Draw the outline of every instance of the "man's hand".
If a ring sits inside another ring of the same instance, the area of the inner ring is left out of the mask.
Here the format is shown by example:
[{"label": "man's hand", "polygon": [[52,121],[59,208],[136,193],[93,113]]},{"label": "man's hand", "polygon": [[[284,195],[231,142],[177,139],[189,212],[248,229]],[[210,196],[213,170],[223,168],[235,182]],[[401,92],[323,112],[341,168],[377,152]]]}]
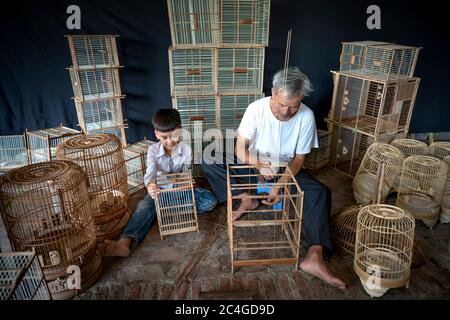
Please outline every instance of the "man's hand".
[{"label": "man's hand", "polygon": [[160,192],[160,188],[154,183],[150,183],[147,187],[147,190],[151,198],[155,199],[159,193]]},{"label": "man's hand", "polygon": [[275,186],[273,187],[272,187],[269,193],[267,200],[263,200],[261,201],[264,205],[271,206],[278,203],[281,199],[279,192],[280,191],[279,187]]}]

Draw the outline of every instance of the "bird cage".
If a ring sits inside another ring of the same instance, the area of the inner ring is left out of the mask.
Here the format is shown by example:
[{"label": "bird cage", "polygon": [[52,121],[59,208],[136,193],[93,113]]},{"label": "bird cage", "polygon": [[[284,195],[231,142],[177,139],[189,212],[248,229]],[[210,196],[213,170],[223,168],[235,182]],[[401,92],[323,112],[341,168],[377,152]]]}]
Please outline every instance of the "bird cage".
[{"label": "bird cage", "polygon": [[368,149],[365,155],[352,184],[356,203],[368,203],[372,200],[377,188],[377,173],[378,169],[383,162],[385,164],[385,168],[383,176],[383,182],[381,187],[381,196],[380,201],[383,202],[387,197],[396,177],[401,171],[404,158],[402,153],[394,147],[383,143],[373,143]]},{"label": "bird cage", "polygon": [[437,221],[439,216],[441,202],[444,190],[447,172],[447,164],[443,161],[433,157],[419,155],[415,155],[409,157],[404,161],[396,205],[411,213],[415,218],[423,221],[429,228],[433,228]]},{"label": "bird cage", "polygon": [[342,249],[348,253],[354,256],[354,252],[356,237],[356,233],[357,217],[360,210],[365,205],[356,205],[347,208],[341,212],[331,217],[331,234],[333,242],[336,246]]},{"label": "bird cage", "polygon": [[[56,161],[34,164],[12,170],[2,179],[0,187],[0,198],[2,215],[11,245],[14,251],[35,251],[37,257],[43,270],[45,278],[53,299],[65,299],[73,297],[77,293],[77,289],[82,291],[89,287],[99,276],[101,272],[101,256],[97,253],[96,244],[95,224],[89,202],[86,175],[81,167],[71,161]],[[81,273],[81,287],[71,289],[68,285],[69,274],[67,272],[69,266],[79,266]]]},{"label": "bird cage", "polygon": [[450,155],[444,158],[444,162],[446,163],[448,168],[447,175],[444,192],[443,195],[441,203],[441,210],[440,217],[439,219],[441,223],[450,223]]},{"label": "bird cage", "polygon": [[86,101],[99,99],[112,98],[117,97],[115,98],[122,97],[118,67],[88,69],[82,69],[71,67],[69,70],[75,99],[79,101]]},{"label": "bird cage", "polygon": [[165,174],[162,173],[158,175],[157,184],[160,188],[160,192],[155,200],[156,209],[161,239],[165,236],[169,235],[195,231],[199,232],[198,225],[192,177],[190,170],[185,172]]},{"label": "bird cage", "polygon": [[183,48],[195,46],[198,47],[210,47],[218,45],[220,36],[219,29],[219,7],[218,0],[167,0],[170,27],[172,44],[174,48]]},{"label": "bird cage", "polygon": [[[237,267],[260,265],[293,264],[297,270],[299,258],[300,238],[304,194],[288,166],[280,168],[284,173],[276,175],[274,182],[258,181],[257,165],[227,165],[227,197],[228,231],[231,259],[231,273]],[[241,198],[239,193],[247,192],[250,199],[261,200],[267,198],[267,189],[275,186],[280,187],[281,202],[272,206],[261,206],[248,212],[238,220],[232,222],[232,215]],[[280,182],[279,180],[283,176],[287,178],[285,182]]]},{"label": "bird cage", "polygon": [[127,173],[128,189],[129,195],[145,188],[144,183],[144,177],[146,170],[147,164],[146,166],[148,147],[155,143],[155,142],[145,139],[127,146],[123,150],[126,171]]},{"label": "bird cage", "polygon": [[389,43],[366,41],[361,42],[344,42],[342,48],[340,63],[341,61],[340,71],[351,73],[360,76],[372,79],[388,81],[409,78],[413,77],[414,72],[420,48]]},{"label": "bird cage", "polygon": [[337,72],[334,72],[334,89],[331,112],[331,120],[341,123],[349,127],[357,129],[375,137],[376,136],[383,133],[389,133],[408,132],[420,79],[416,78],[385,82],[359,77]]},{"label": "bird cage", "polygon": [[438,141],[432,143],[429,148],[429,155],[442,160],[447,156],[450,155],[450,142],[444,141]]},{"label": "bird cage", "polygon": [[26,142],[25,135],[10,135],[0,136],[0,172],[6,172],[12,169],[23,166],[28,164],[28,155],[26,149]]},{"label": "bird cage", "polygon": [[381,297],[388,289],[401,287],[409,284],[410,270],[412,260],[415,225],[414,218],[408,213],[401,209],[394,206],[379,204],[372,204],[362,208],[359,213],[357,219],[356,237],[354,263],[354,269],[358,276],[366,292],[372,297]]},{"label": "bird cage", "polygon": [[[412,139],[396,139],[390,144],[395,147],[402,152],[405,159],[412,155],[423,155],[427,154],[428,150],[427,144],[421,141],[416,140]],[[399,174],[394,181],[393,188],[392,186],[393,191],[398,192],[400,184],[400,180],[401,174]]]},{"label": "bird cage", "polygon": [[330,156],[332,133],[329,131],[321,130],[317,130],[319,147],[316,149],[312,149],[310,153],[306,155],[304,163],[305,167],[311,170],[317,170],[323,167],[328,165]]},{"label": "bird cage", "polygon": [[169,60],[171,95],[173,96],[188,95],[195,95],[214,94],[216,90],[216,49],[212,48],[173,49],[171,46],[168,51],[169,53]]},{"label": "bird cage", "polygon": [[0,253],[0,300],[50,300],[51,297],[40,266],[35,256],[35,252],[15,252],[11,253]]},{"label": "bird cage", "polygon": [[374,138],[354,129],[344,127],[334,123],[331,124],[332,132],[332,139],[330,155],[330,165],[337,170],[349,176],[354,177],[356,174],[362,161],[368,147],[374,142]]},{"label": "bird cage", "polygon": [[242,45],[247,46],[255,45],[268,46],[270,9],[270,0],[221,0],[221,17],[220,22],[221,28],[221,44],[225,46],[229,45],[234,46]]},{"label": "bird cage", "polygon": [[224,135],[226,134],[226,129],[230,129],[237,130],[240,124],[242,118],[249,104],[259,99],[264,97],[264,94],[242,94],[238,95],[218,95],[218,104],[220,112],[220,127]]},{"label": "bird cage", "polygon": [[218,69],[217,74],[218,88],[218,92],[222,94],[227,93],[235,94],[244,93],[261,94],[263,87],[264,63],[265,47],[254,47],[250,48],[218,48]]},{"label": "bird cage", "polygon": [[30,164],[54,160],[56,156],[56,148],[58,144],[68,139],[81,134],[83,132],[73,129],[61,125],[58,127],[36,130],[34,131],[26,131],[25,133],[27,149],[28,149],[28,156]]},{"label": "bird cage", "polygon": [[96,135],[79,136],[65,141],[56,148],[57,159],[68,160],[75,162],[83,168],[87,174],[89,186],[88,190],[92,211],[97,229],[97,240],[102,241],[106,239],[112,239],[118,236],[126,225],[130,216],[130,212],[128,206],[128,190],[127,177],[122,147],[119,138],[110,134],[94,134]]},{"label": "bird cage", "polygon": [[116,40],[117,35],[67,35],[69,46],[71,53],[73,67],[81,69],[91,68],[119,67],[119,63]]},{"label": "bird cage", "polygon": [[122,142],[122,145],[126,146],[126,141],[125,128],[127,128],[123,118],[121,98],[113,98],[109,99],[103,99],[87,101],[79,101],[75,100],[75,102],[79,124],[83,131],[88,134],[105,133],[110,133],[119,137]]}]

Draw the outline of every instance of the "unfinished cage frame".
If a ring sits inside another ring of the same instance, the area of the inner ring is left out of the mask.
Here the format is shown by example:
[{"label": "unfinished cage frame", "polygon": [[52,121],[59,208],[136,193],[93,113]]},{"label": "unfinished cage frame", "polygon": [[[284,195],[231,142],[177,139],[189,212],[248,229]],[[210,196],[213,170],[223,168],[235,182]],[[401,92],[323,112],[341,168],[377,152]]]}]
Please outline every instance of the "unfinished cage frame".
[{"label": "unfinished cage frame", "polygon": [[124,158],[125,162],[125,166],[127,174],[128,190],[130,195],[143,189],[145,189],[144,178],[147,166],[147,155],[149,146],[156,143],[145,138],[142,140],[129,145],[123,149]]}]

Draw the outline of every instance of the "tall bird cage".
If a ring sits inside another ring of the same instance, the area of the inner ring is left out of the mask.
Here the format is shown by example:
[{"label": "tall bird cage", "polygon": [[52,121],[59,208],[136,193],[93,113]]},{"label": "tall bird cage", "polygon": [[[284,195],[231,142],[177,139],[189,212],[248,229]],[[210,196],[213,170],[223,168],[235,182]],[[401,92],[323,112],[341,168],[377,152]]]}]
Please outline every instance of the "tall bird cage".
[{"label": "tall bird cage", "polygon": [[439,219],[441,223],[450,223],[450,155],[444,158],[444,162],[446,163],[448,168],[447,175],[446,183],[445,184],[445,188],[441,203],[441,208],[440,219]]},{"label": "tall bird cage", "polygon": [[[426,155],[428,151],[428,145],[424,142],[412,139],[396,139],[390,144],[402,152],[404,159],[412,155]],[[398,192],[400,183],[401,173],[395,178],[392,188],[393,191]]]},{"label": "tall bird cage", "polygon": [[429,228],[433,228],[438,219],[440,211],[440,207],[445,185],[447,172],[447,164],[443,161],[433,157],[416,155],[408,157],[404,162],[396,205],[411,213],[415,218],[423,221]]},{"label": "tall bird cage", "polygon": [[81,166],[87,174],[89,187],[88,189],[91,206],[97,230],[97,240],[102,241],[106,239],[112,239],[118,236],[122,232],[128,221],[130,216],[130,212],[128,206],[128,191],[127,176],[122,146],[118,137],[110,134],[97,134],[95,135],[80,136],[68,140],[61,144],[57,148],[57,158],[60,159],[73,161]]},{"label": "tall bird cage", "polygon": [[[94,220],[89,203],[86,175],[81,167],[71,161],[57,161],[39,163],[16,169],[10,172],[2,179],[0,187],[1,207],[2,215],[11,245],[14,251],[34,251],[43,269],[44,275],[53,299],[68,299],[92,285],[100,276],[102,267],[101,258],[96,249],[96,237]],[[69,266],[78,266],[81,273],[81,281],[76,281],[74,288],[68,285],[71,276],[67,272]]]},{"label": "tall bird cage", "polygon": [[161,240],[168,235],[195,231],[199,232],[193,186],[192,176],[190,171],[184,172],[157,175],[157,184],[160,188],[160,192],[155,200],[157,216]]},{"label": "tall bird cage", "polygon": [[379,204],[374,204],[363,207],[360,211],[357,218],[356,238],[354,258],[354,270],[359,277],[363,287],[368,294],[372,297],[381,297],[388,289],[401,287],[409,284],[411,262],[412,262],[415,222],[413,217],[407,212],[394,206]]},{"label": "tall bird cage", "polygon": [[[236,267],[240,267],[260,265],[276,265],[281,264],[294,265],[297,271],[299,257],[300,239],[304,194],[292,173],[288,167],[279,167],[281,173],[275,175],[275,179],[269,182],[263,179],[256,171],[258,167],[253,165],[227,165],[227,206],[228,232],[231,260],[231,272],[233,273]],[[278,187],[280,192],[280,202],[271,206],[261,206],[253,210],[247,211],[239,220],[233,221],[233,216],[242,198],[242,193],[246,192],[251,200],[266,200],[272,187]],[[282,177],[286,177],[283,181],[279,181]]]},{"label": "tall bird cage", "polygon": [[146,171],[147,163],[147,158],[148,148],[155,142],[145,139],[134,143],[124,148],[123,147],[123,152],[125,161],[125,165],[127,174],[128,188],[129,194],[145,189],[144,182],[144,176]]},{"label": "tall bird cage", "polygon": [[4,136],[0,136],[0,173],[4,173],[15,168],[23,166],[28,164],[28,155],[26,150],[25,135],[6,135]]},{"label": "tall bird cage", "polygon": [[385,164],[385,169],[383,177],[383,183],[381,187],[381,197],[380,201],[383,202],[387,197],[396,177],[401,171],[403,160],[403,154],[397,149],[387,144],[381,143],[373,143],[368,149],[365,155],[357,173],[352,183],[355,199],[357,203],[369,203],[373,198],[377,185],[377,171],[380,165],[383,163]]},{"label": "tall bird cage", "polygon": [[11,253],[0,253],[0,300],[50,300],[51,296],[49,291],[41,268],[34,252],[15,252]]},{"label": "tall bird cage", "polygon": [[432,143],[429,148],[429,155],[442,160],[447,156],[450,155],[450,142],[442,141],[438,141],[433,143]]}]

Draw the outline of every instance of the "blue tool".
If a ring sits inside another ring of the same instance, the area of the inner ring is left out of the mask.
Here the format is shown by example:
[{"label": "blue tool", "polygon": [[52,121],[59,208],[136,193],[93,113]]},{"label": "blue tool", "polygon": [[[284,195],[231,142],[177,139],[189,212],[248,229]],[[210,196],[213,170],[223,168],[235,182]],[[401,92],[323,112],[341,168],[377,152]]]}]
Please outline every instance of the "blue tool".
[{"label": "blue tool", "polygon": [[[269,183],[273,180],[267,180],[267,178],[265,183],[264,183],[260,181],[258,183],[256,193],[258,195],[269,195],[270,191],[272,187],[271,183]],[[276,210],[284,208],[283,207],[281,199],[279,202],[273,205],[272,204],[272,209]],[[283,196],[283,192],[281,192],[281,197]]]}]

